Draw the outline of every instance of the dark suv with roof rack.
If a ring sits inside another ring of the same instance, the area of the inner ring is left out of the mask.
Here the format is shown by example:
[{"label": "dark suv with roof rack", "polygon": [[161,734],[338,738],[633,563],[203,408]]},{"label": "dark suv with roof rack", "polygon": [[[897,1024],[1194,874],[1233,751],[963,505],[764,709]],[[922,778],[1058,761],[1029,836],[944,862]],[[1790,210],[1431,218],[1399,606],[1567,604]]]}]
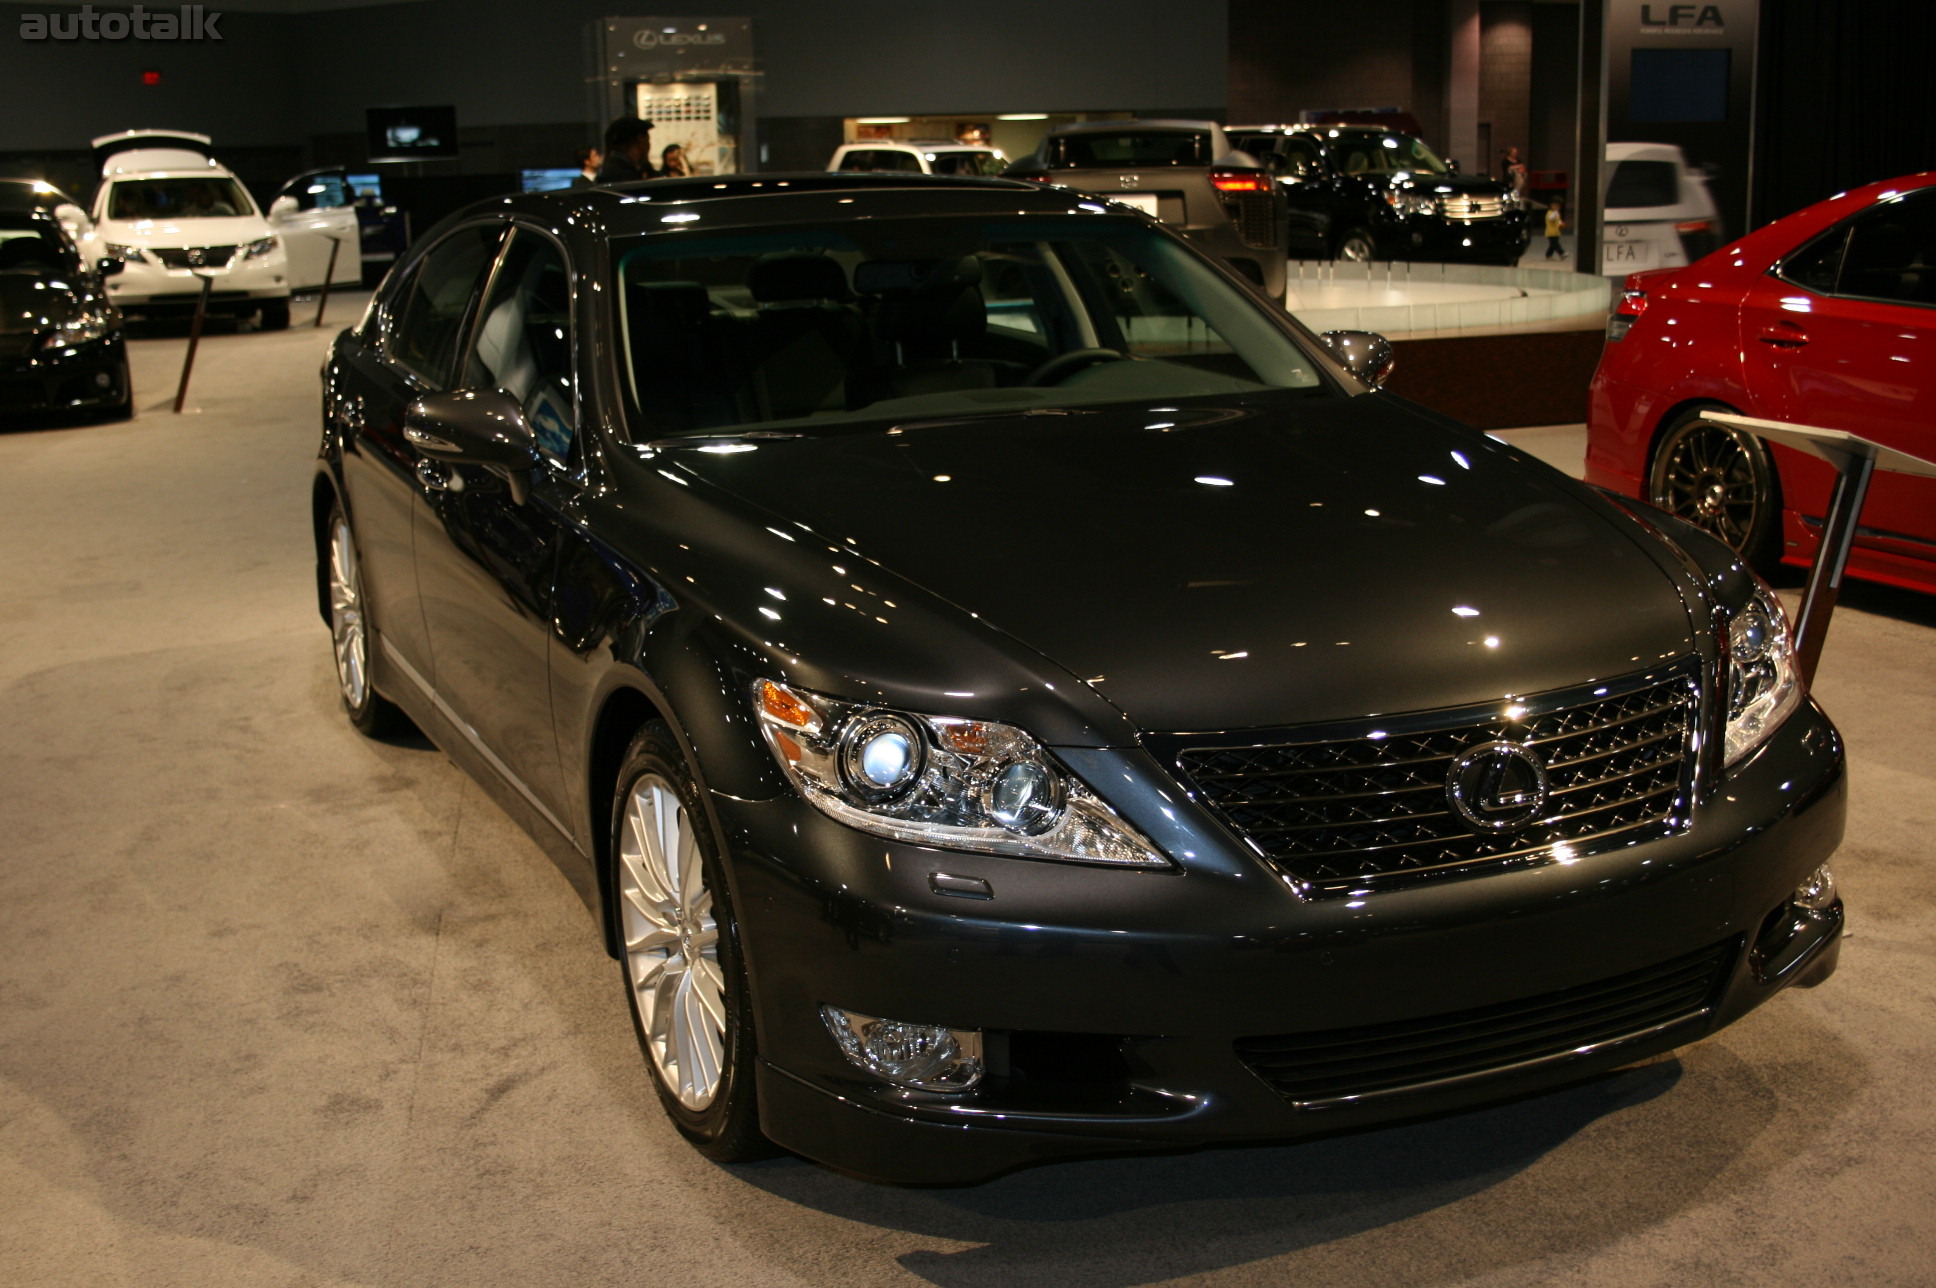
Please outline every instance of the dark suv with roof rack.
[{"label": "dark suv with roof rack", "polygon": [[1224,129],[1214,122],[1189,120],[1117,121],[1075,123],[1051,130],[1034,153],[1015,162],[1005,173],[1009,177],[1062,185],[1132,206],[1171,226],[1281,301],[1285,290],[1285,203],[1262,162],[1235,149]]},{"label": "dark suv with roof rack", "polygon": [[1532,237],[1527,203],[1511,186],[1479,176],[1464,176],[1416,136],[1377,127],[1341,125],[1237,125],[1225,131],[1235,148],[1257,159],[1273,176],[1287,212],[1286,245],[1289,256],[1363,261],[1378,258],[1516,263]]}]

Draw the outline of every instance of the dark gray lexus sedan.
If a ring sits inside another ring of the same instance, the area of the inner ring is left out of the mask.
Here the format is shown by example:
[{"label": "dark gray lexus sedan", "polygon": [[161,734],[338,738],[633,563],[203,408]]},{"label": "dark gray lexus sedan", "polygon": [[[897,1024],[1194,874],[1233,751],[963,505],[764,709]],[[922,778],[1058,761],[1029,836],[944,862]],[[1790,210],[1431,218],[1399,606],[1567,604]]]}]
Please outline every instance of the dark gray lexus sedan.
[{"label": "dark gray lexus sedan", "polygon": [[1728,550],[1677,520],[1585,487],[1493,440],[1358,381],[1321,341],[1153,220],[1063,190],[999,180],[833,174],[666,181],[488,201],[424,237],[328,356],[313,509],[320,597],[349,719],[374,734],[406,714],[497,794],[579,884],[620,967],[645,1062],[671,1120],[709,1157],[733,1162],[778,1145],[873,1179],[962,1183],[1051,1157],[1294,1137],[1497,1100],[1613,1068],[1700,1039],[1792,984],[1816,984],[1833,970],[1842,911],[1827,864],[1844,827],[1844,760],[1837,732],[1802,689],[1779,604]]}]

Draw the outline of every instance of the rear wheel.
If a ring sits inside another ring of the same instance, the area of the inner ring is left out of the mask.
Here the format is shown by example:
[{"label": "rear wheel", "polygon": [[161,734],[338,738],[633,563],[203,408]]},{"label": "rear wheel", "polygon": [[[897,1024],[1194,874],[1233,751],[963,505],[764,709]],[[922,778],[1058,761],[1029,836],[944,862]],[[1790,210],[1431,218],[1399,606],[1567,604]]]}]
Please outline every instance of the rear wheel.
[{"label": "rear wheel", "polygon": [[680,1132],[705,1155],[719,1162],[748,1161],[774,1152],[759,1130],[749,993],[729,894],[697,786],[665,724],[647,724],[633,740],[619,774],[611,827],[612,879],[627,995],[637,1036],[665,1111]]},{"label": "rear wheel", "polygon": [[1781,502],[1778,479],[1767,446],[1754,435],[1704,418],[1709,408],[1692,408],[1675,417],[1659,437],[1648,473],[1648,500],[1701,528],[1733,548],[1764,576],[1779,560]]}]

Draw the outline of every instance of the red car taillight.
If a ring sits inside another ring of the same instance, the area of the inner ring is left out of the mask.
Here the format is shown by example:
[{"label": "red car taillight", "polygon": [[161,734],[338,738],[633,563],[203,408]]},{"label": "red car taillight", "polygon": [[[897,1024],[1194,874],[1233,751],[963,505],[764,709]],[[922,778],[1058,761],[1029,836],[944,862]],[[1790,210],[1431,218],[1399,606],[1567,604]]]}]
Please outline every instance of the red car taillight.
[{"label": "red car taillight", "polygon": [[1676,225],[1676,231],[1681,234],[1690,234],[1714,231],[1714,223],[1709,220],[1680,221]]},{"label": "red car taillight", "polygon": [[1220,192],[1251,192],[1268,191],[1268,176],[1256,171],[1225,169],[1214,169],[1209,172],[1210,183]]},{"label": "red car taillight", "polygon": [[1617,304],[1609,319],[1608,341],[1617,341],[1623,339],[1635,322],[1647,309],[1648,298],[1644,290],[1628,289],[1621,293]]}]

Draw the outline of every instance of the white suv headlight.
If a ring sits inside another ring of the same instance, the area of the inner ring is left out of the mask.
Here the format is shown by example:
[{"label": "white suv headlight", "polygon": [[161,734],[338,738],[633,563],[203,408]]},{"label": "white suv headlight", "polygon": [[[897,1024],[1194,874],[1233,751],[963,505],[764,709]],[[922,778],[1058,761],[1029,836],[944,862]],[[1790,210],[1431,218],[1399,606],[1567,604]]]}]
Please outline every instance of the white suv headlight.
[{"label": "white suv headlight", "polygon": [[1758,581],[1750,601],[1728,617],[1725,642],[1727,664],[1726,693],[1725,765],[1732,766],[1767,739],[1800,704],[1804,691],[1785,612],[1771,591]]},{"label": "white suv headlight", "polygon": [[1143,868],[1167,868],[1172,865],[1157,849],[1024,731],[1004,724],[953,717],[919,715],[834,699],[760,679],[751,696],[767,741],[796,789],[820,810],[861,831],[911,843],[1002,855]]},{"label": "white suv headlight", "polygon": [[243,249],[243,257],[247,259],[260,258],[276,250],[279,244],[278,239],[272,235],[246,244]]},{"label": "white suv headlight", "polygon": [[103,242],[103,249],[107,255],[128,262],[149,262],[149,257],[140,245]]}]

